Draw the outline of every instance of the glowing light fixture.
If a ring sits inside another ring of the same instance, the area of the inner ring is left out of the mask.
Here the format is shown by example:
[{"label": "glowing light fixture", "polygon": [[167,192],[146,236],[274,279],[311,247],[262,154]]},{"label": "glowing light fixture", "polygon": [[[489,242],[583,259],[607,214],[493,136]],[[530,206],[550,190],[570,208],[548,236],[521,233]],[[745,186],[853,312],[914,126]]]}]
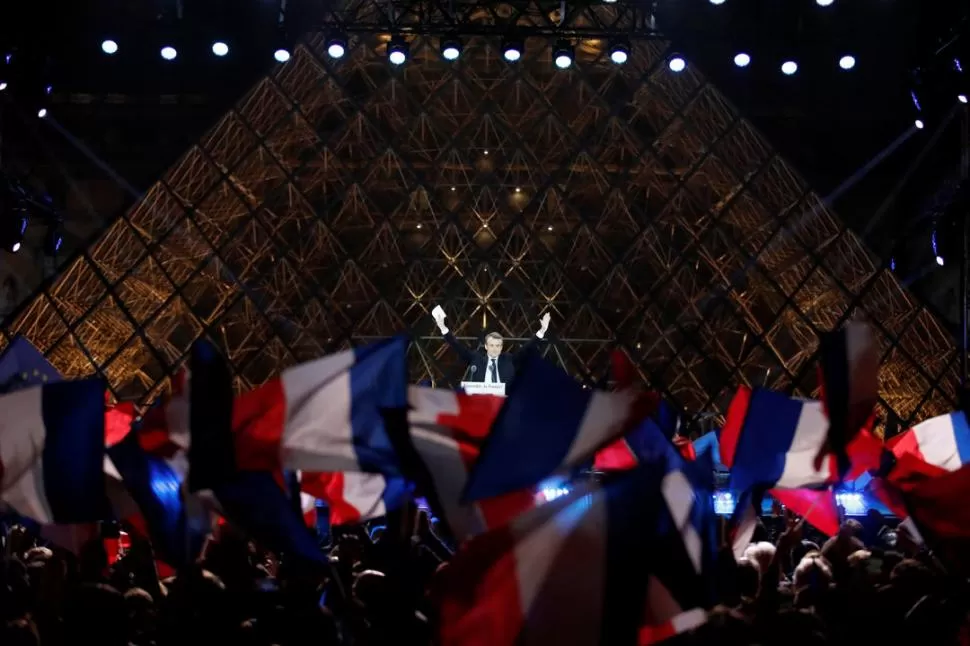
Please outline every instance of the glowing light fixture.
[{"label": "glowing light fixture", "polygon": [[568,40],[560,39],[556,44],[553,51],[554,64],[560,69],[567,69],[573,64],[573,46]]},{"label": "glowing light fixture", "polygon": [[406,40],[401,35],[395,35],[390,40],[387,47],[387,53],[389,62],[394,65],[403,65],[407,60],[409,52],[409,46]]}]

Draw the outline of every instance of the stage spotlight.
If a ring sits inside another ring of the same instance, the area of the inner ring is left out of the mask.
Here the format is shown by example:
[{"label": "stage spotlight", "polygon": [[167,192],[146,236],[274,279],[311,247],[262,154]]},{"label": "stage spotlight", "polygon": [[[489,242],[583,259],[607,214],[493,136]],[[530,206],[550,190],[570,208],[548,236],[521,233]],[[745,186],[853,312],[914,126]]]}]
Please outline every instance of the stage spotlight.
[{"label": "stage spotlight", "polygon": [[671,71],[675,73],[679,73],[686,69],[687,65],[686,60],[679,55],[674,54],[670,59],[668,63],[668,67]]},{"label": "stage spotlight", "polygon": [[218,57],[223,57],[229,54],[229,46],[225,42],[221,41],[217,41],[212,44],[211,50],[213,54]]},{"label": "stage spotlight", "polygon": [[8,87],[8,86],[7,82],[3,81],[0,81],[0,91],[5,91]]},{"label": "stage spotlight", "polygon": [[943,257],[938,255],[935,258],[936,264],[941,267],[945,265],[945,262]]},{"label": "stage spotlight", "polygon": [[441,52],[444,59],[451,61],[457,60],[460,57],[462,49],[462,44],[460,39],[456,36],[448,36],[441,40]]},{"label": "stage spotlight", "polygon": [[347,48],[347,41],[343,36],[333,35],[327,38],[326,49],[329,56],[334,59],[340,59],[346,54]]},{"label": "stage spotlight", "polygon": [[277,48],[274,53],[274,58],[277,62],[282,63],[286,63],[291,57],[289,50],[283,47]]},{"label": "stage spotlight", "polygon": [[855,57],[851,55],[845,55],[840,58],[839,63],[840,68],[844,70],[850,70],[855,67],[856,61]]},{"label": "stage spotlight", "polygon": [[520,60],[522,56],[524,48],[524,43],[518,39],[506,39],[503,45],[503,56],[506,61],[511,62],[516,62]]},{"label": "stage spotlight", "polygon": [[43,252],[49,257],[56,257],[63,244],[63,235],[61,232],[60,228],[56,223],[48,226],[47,232],[45,238],[44,247]]},{"label": "stage spotlight", "polygon": [[959,94],[958,94],[957,98],[960,103],[967,104],[968,102],[968,98],[967,94],[961,93]]},{"label": "stage spotlight", "polygon": [[626,63],[629,57],[630,48],[628,43],[624,41],[617,41],[611,46],[610,57],[611,61],[616,64],[621,65]]},{"label": "stage spotlight", "polygon": [[816,4],[821,7],[827,7],[833,4],[835,0],[816,0]]},{"label": "stage spotlight", "polygon": [[28,225],[28,218],[24,213],[23,206],[18,203],[6,208],[10,209],[4,214],[7,219],[3,227],[3,248],[12,253],[18,252],[21,248],[22,244]]},{"label": "stage spotlight", "polygon": [[713,5],[719,5],[724,4],[725,0],[709,0],[709,2]]},{"label": "stage spotlight", "polygon": [[119,48],[117,42],[111,39],[104,39],[101,44],[101,48],[103,52],[108,55],[113,55],[117,52]]},{"label": "stage spotlight", "polygon": [[788,76],[794,75],[798,70],[798,64],[794,61],[788,61],[784,62],[781,67],[782,73]]},{"label": "stage spotlight", "polygon": [[734,64],[738,67],[746,67],[751,63],[751,58],[749,54],[741,52],[735,55],[734,60]]},{"label": "stage spotlight", "polygon": [[45,108],[41,108],[38,112],[37,114],[38,118],[45,119],[48,115],[48,110]]},{"label": "stage spotlight", "polygon": [[572,44],[567,40],[561,39],[556,42],[553,52],[554,63],[558,69],[567,69],[573,64],[573,49]]},{"label": "stage spotlight", "polygon": [[603,0],[604,3],[608,4],[612,4],[617,2],[617,0]]},{"label": "stage spotlight", "polygon": [[160,54],[163,59],[167,61],[171,61],[177,58],[177,51],[173,46],[166,45],[161,48]]},{"label": "stage spotlight", "polygon": [[390,40],[387,46],[387,52],[388,58],[391,64],[399,66],[404,64],[408,58],[409,48],[408,42],[401,35],[395,35]]},{"label": "stage spotlight", "polygon": [[914,125],[917,129],[922,130],[925,126],[924,122],[920,119],[917,119],[914,121]]}]

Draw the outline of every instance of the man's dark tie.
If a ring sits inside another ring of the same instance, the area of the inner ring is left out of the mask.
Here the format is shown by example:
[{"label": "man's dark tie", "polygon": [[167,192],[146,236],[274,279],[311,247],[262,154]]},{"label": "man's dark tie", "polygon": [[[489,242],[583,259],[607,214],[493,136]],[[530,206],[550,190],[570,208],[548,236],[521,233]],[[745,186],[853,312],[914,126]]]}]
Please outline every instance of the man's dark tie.
[{"label": "man's dark tie", "polygon": [[490,367],[491,381],[493,383],[498,383],[497,375],[496,360],[491,358],[489,369]]}]

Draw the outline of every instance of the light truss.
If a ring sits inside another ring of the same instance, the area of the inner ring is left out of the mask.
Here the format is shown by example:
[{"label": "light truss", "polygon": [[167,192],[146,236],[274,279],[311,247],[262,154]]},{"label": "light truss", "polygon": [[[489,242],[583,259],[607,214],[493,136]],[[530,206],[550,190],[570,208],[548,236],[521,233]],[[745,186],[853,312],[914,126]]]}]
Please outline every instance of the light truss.
[{"label": "light truss", "polygon": [[[715,425],[738,384],[762,385],[806,396],[816,393],[814,361],[818,333],[854,316],[873,322],[882,351],[882,412],[904,424],[952,409],[957,381],[954,344],[933,316],[905,291],[794,171],[693,67],[678,75],[666,70],[664,42],[634,40],[626,66],[613,65],[598,42],[581,42],[570,71],[551,66],[549,40],[528,40],[522,61],[507,65],[494,38],[468,38],[460,62],[442,61],[433,38],[414,35],[408,65],[388,66],[383,35],[354,34],[343,59],[333,62],[324,53],[326,33],[319,33],[264,79],[88,250],[4,327],[6,335],[24,334],[69,377],[101,372],[121,398],[150,397],[162,389],[194,339],[206,334],[230,357],[239,389],[259,384],[288,366],[372,338],[409,330],[417,337],[411,349],[412,378],[447,386],[461,378],[456,359],[435,334],[429,312],[436,303],[445,306],[454,333],[474,339],[493,329],[512,339],[530,333],[543,310],[554,315],[548,352],[576,375],[593,382],[605,371],[614,348],[626,352],[648,382],[662,389],[675,403]],[[377,15],[385,5],[357,2],[357,15]],[[613,5],[589,7],[605,24],[614,18]]]},{"label": "light truss", "polygon": [[450,34],[465,36],[497,36],[514,35],[519,37],[540,36],[582,39],[596,39],[622,37],[654,39],[663,38],[646,3],[616,3],[610,6],[592,2],[546,2],[531,0],[519,2],[454,2],[430,0],[425,2],[404,1],[396,2],[350,2],[331,7],[324,15],[321,26],[324,31],[363,34],[384,34],[393,33],[440,36]]}]

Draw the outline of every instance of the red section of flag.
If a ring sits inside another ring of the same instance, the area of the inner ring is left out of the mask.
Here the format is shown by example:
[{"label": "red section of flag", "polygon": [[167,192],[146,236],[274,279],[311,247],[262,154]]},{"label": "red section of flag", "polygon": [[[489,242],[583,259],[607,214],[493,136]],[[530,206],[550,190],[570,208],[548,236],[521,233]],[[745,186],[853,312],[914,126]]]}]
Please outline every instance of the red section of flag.
[{"label": "red section of flag", "polygon": [[286,403],[282,382],[278,379],[274,379],[254,390],[235,398],[233,407],[232,426],[235,432],[236,462],[239,469],[254,471],[268,471],[275,472],[282,469],[280,447],[286,419]]},{"label": "red section of flag", "polygon": [[636,378],[636,370],[625,353],[619,350],[614,350],[611,354],[611,370],[616,389],[621,390],[632,387]]},{"label": "red section of flag", "polygon": [[130,402],[124,402],[111,407],[107,408],[105,412],[105,446],[110,447],[120,442],[127,436],[131,429],[131,425],[135,416],[134,404]]},{"label": "red section of flag", "polygon": [[516,643],[523,624],[523,613],[518,584],[519,575],[514,550],[515,542],[510,531],[497,530],[481,536],[463,547],[449,565],[439,572],[433,587],[439,591],[439,643],[466,646],[485,646],[508,645]]},{"label": "red section of flag", "polygon": [[833,493],[829,490],[819,490],[797,489],[792,490],[772,489],[768,493],[795,514],[805,519],[805,521],[826,535],[833,536],[838,533],[840,523],[838,509]]},{"label": "red section of flag", "polygon": [[682,457],[690,461],[695,461],[697,456],[695,449],[691,441],[685,437],[680,435],[676,435],[671,439],[674,445]]},{"label": "red section of flag", "polygon": [[729,406],[724,424],[722,428],[719,440],[721,461],[726,467],[732,468],[737,446],[742,431],[752,395],[751,389],[746,386],[740,386],[737,391]]},{"label": "red section of flag", "polygon": [[612,443],[596,452],[594,459],[594,469],[601,471],[624,471],[634,468],[638,465],[638,461],[624,438],[620,438]]}]

